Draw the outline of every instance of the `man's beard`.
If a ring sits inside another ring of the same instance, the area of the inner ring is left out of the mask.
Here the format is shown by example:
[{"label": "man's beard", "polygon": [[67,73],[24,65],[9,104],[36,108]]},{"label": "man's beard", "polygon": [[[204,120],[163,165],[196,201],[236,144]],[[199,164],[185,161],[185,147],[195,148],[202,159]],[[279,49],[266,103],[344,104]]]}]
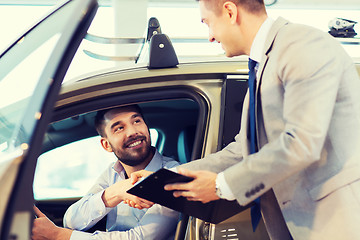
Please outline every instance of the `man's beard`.
[{"label": "man's beard", "polygon": [[[125,151],[121,153],[115,148],[115,149],[114,153],[120,162],[126,165],[131,166],[135,166],[139,165],[145,161],[149,158],[151,153],[152,153],[152,149],[151,145],[146,142],[146,144],[145,148],[143,148],[135,150],[130,150],[129,152]],[[133,153],[135,152],[138,154],[130,154]]]}]

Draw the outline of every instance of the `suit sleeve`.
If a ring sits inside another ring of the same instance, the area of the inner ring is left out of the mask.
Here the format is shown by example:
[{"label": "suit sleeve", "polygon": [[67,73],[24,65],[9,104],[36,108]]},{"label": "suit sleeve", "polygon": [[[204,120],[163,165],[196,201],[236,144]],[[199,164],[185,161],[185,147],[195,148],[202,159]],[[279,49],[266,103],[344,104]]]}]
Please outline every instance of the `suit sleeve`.
[{"label": "suit sleeve", "polygon": [[242,160],[242,155],[240,138],[240,134],[236,134],[235,141],[229,144],[222,150],[215,153],[210,154],[203,158],[181,165],[180,167],[196,171],[197,170],[206,170],[211,171],[217,173],[224,171],[224,170]]}]

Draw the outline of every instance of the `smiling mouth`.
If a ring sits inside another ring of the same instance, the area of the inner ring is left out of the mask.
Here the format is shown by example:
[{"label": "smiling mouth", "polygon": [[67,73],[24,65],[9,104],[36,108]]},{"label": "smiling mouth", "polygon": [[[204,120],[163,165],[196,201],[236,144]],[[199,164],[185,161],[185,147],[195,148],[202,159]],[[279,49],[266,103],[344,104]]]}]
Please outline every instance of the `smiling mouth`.
[{"label": "smiling mouth", "polygon": [[128,148],[132,148],[138,146],[142,143],[142,140],[137,140],[139,141],[136,141],[132,143],[127,146]]},{"label": "smiling mouth", "polygon": [[125,148],[136,148],[141,146],[142,144],[146,139],[144,136],[139,136],[135,137],[128,139],[124,145]]}]

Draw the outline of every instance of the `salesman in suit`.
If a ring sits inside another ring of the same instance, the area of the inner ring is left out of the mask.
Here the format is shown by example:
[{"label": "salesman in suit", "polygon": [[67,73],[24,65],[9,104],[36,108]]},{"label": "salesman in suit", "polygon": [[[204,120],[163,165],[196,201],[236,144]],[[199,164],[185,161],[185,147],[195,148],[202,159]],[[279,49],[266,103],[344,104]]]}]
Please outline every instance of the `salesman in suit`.
[{"label": "salesman in suit", "polygon": [[304,240],[335,239],[360,239],[360,232],[358,228],[360,221],[360,81],[352,60],[345,52],[337,41],[328,34],[307,26],[291,23],[281,17],[275,20],[268,17],[262,0],[200,0],[199,4],[202,21],[209,26],[209,40],[220,42],[228,57],[247,54],[255,63],[255,96],[252,101],[255,101],[255,151],[251,150],[249,91],[245,99],[240,131],[233,142],[220,151],[179,167],[178,172],[196,178],[191,183],[167,185],[166,190],[176,190],[173,195],[186,197],[191,200],[206,202],[221,198],[237,200],[239,204],[245,205],[260,198],[261,214],[271,239],[300,239]]}]

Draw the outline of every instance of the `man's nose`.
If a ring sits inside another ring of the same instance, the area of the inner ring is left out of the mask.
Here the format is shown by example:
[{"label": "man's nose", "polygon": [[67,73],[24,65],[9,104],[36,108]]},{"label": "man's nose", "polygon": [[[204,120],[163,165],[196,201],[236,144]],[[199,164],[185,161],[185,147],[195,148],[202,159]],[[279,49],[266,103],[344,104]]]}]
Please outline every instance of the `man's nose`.
[{"label": "man's nose", "polygon": [[215,40],[215,38],[210,35],[209,34],[209,39],[208,37],[209,42],[214,42]]},{"label": "man's nose", "polygon": [[215,37],[213,35],[211,30],[209,28],[209,34],[208,38],[209,42],[214,42],[215,41]]},{"label": "man's nose", "polygon": [[127,137],[131,137],[137,135],[139,133],[137,128],[135,126],[131,125],[127,127],[126,131]]}]

